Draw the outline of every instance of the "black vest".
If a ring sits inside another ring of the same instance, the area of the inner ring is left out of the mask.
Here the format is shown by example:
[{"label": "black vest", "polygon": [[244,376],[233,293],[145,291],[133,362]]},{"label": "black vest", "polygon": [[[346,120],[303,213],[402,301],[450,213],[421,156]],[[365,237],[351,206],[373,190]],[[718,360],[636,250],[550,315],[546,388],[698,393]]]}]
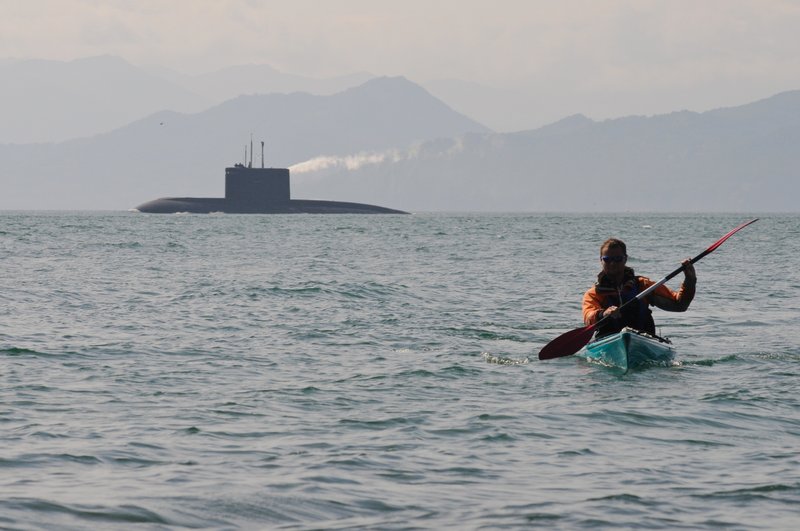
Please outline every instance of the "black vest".
[{"label": "black vest", "polygon": [[[600,325],[597,330],[598,337],[618,332],[625,326],[655,335],[655,325],[649,305],[644,299],[630,304],[621,311],[621,319],[609,318]],[[630,300],[635,298],[640,292],[639,278],[635,276],[633,269],[625,267],[623,282],[621,286],[615,286],[607,276],[601,272],[598,276],[598,281],[595,286],[596,291],[603,297],[603,308],[614,306],[619,307]]]}]

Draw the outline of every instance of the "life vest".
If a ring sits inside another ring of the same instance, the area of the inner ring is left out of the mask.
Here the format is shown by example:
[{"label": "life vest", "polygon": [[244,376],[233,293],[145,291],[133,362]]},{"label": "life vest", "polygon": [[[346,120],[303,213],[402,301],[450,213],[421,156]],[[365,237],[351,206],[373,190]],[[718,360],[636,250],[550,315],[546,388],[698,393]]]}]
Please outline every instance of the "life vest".
[{"label": "life vest", "polygon": [[[642,298],[638,302],[632,303],[621,310],[621,318],[617,319],[613,318],[606,319],[597,329],[597,337],[619,332],[625,326],[655,335],[655,325],[648,302]],[[640,292],[640,280],[634,273],[633,269],[626,267],[622,285],[614,286],[608,277],[602,273],[598,277],[598,281],[595,285],[595,290],[603,299],[603,308],[614,306],[620,307],[637,296]]]}]

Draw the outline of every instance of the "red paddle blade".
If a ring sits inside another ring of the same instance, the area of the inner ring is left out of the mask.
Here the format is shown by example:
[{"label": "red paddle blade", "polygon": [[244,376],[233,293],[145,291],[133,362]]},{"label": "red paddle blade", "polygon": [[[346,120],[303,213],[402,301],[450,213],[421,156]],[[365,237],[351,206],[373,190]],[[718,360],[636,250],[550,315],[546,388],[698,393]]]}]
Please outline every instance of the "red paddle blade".
[{"label": "red paddle blade", "polygon": [[754,219],[744,223],[733,229],[708,248],[706,252],[710,253],[718,247],[735,233],[758,220],[758,218]]},{"label": "red paddle blade", "polygon": [[572,330],[561,335],[550,342],[541,349],[538,356],[540,360],[546,360],[573,355],[589,342],[592,337],[596,325],[589,325],[589,326]]}]

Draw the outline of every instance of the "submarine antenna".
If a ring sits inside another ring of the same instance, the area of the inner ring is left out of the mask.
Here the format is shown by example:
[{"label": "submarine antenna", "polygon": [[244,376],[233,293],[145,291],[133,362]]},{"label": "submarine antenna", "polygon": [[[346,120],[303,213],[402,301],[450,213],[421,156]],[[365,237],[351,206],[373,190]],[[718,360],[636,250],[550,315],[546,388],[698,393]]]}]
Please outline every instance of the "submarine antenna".
[{"label": "submarine antenna", "polygon": [[247,161],[247,145],[245,145],[244,150],[244,156],[243,165],[246,165]]},{"label": "submarine antenna", "polygon": [[251,168],[252,168],[253,148],[253,143],[252,132],[251,134],[250,153],[250,158],[248,167]]},{"label": "submarine antenna", "polygon": [[261,141],[261,157],[262,169],[264,169],[264,141]]}]

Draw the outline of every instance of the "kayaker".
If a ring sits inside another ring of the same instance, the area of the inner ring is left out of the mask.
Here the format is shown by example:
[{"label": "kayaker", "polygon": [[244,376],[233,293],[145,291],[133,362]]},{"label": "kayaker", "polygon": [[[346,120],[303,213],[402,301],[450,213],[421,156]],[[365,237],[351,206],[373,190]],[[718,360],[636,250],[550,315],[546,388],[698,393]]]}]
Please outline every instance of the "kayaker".
[{"label": "kayaker", "polygon": [[690,258],[683,261],[684,279],[679,291],[672,291],[663,284],[637,303],[631,303],[620,312],[618,308],[656,282],[645,277],[635,275],[634,270],[626,266],[627,254],[625,242],[612,238],[605,241],[600,247],[600,258],[602,269],[594,286],[584,294],[582,306],[584,323],[588,326],[597,322],[608,315],[613,315],[597,328],[597,336],[603,336],[620,331],[625,326],[655,335],[655,325],[649,305],[668,311],[682,312],[687,310],[695,294],[696,284],[696,273]]}]

